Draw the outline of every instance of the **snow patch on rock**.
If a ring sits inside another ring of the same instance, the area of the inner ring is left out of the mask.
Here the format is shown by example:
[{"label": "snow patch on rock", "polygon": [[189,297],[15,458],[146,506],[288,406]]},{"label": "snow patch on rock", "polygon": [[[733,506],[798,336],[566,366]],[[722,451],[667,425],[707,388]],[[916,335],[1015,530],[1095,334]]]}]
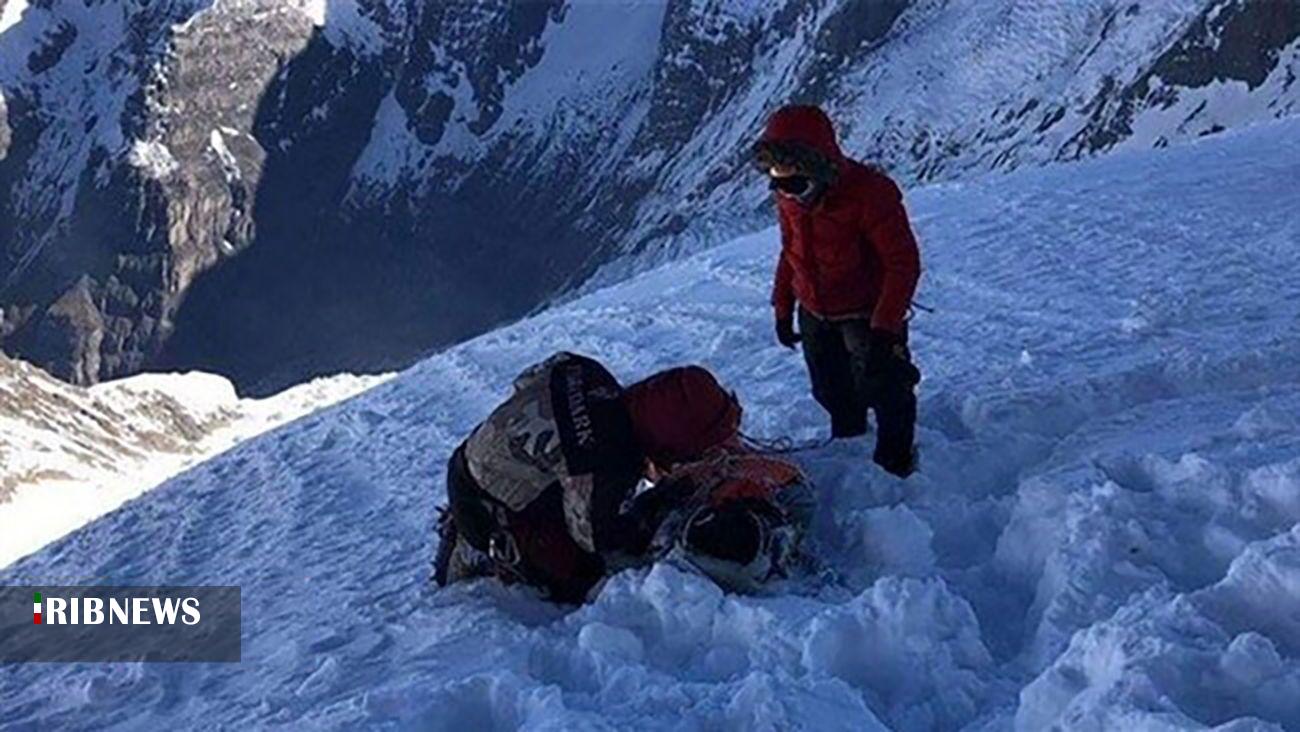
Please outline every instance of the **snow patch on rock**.
[{"label": "snow patch on rock", "polygon": [[142,170],[145,174],[158,179],[164,179],[178,169],[179,164],[169,148],[163,143],[155,141],[136,140],[129,146],[126,157],[128,163]]}]

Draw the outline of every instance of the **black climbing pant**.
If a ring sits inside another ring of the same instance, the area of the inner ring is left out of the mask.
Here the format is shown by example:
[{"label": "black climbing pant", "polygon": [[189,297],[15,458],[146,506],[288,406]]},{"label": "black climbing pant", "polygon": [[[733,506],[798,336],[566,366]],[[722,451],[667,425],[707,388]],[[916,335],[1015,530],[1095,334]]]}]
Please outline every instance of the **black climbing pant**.
[{"label": "black climbing pant", "polygon": [[820,318],[800,307],[799,322],[804,355],[808,368],[814,397],[830,415],[833,437],[852,437],[866,433],[868,410],[875,412],[877,428],[875,461],[890,472],[904,475],[911,472],[917,405],[914,388],[920,379],[920,372],[913,364],[906,346],[906,332],[902,335],[903,347],[892,351],[882,348],[874,351],[869,323],[866,319],[829,320]]},{"label": "black climbing pant", "polygon": [[[506,581],[521,581],[544,590],[554,601],[581,604],[587,592],[604,576],[604,562],[599,556],[585,551],[569,535],[565,522],[560,485],[557,481],[521,511],[511,511],[481,487],[470,473],[462,445],[453,455],[448,465],[447,486],[450,513],[460,537],[476,550],[489,555],[500,578]],[[511,551],[496,551],[492,542],[504,542]]]}]

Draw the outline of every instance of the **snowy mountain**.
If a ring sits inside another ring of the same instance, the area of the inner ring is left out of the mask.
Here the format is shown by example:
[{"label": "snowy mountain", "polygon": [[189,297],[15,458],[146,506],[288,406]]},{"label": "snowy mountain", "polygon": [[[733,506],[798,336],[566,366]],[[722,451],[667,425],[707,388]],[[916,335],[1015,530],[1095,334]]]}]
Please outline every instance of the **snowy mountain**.
[{"label": "snowy mountain", "polygon": [[263,400],[239,399],[228,379],[208,374],[139,375],[91,387],[79,387],[58,381],[33,366],[0,355],[0,528],[0,567],[10,563],[106,513],[184,470],[253,436],[344,399],[381,382],[383,377],[339,376],[319,379]]},{"label": "snowy mountain", "polygon": [[798,356],[772,344],[767,290],[778,234],[769,229],[628,280],[438,354],[362,396],[241,445],[0,573],[2,584],[76,582],[235,584],[243,588],[242,664],[24,665],[0,672],[0,728],[568,729],[1045,730],[1300,730],[1300,201],[1300,120],[1288,120],[1170,148],[924,187],[908,196],[928,263],[921,298],[938,310],[914,320],[914,349],[927,377],[921,386],[922,473],[903,483],[874,468],[863,439],[798,454],[821,494],[814,539],[837,581],[793,580],[760,597],[724,595],[706,579],[668,564],[621,572],[579,610],[552,607],[522,590],[481,582],[434,592],[428,584],[435,508],[444,498],[441,466],[458,440],[504,396],[516,371],[561,347],[598,356],[626,381],[683,362],[704,362],[740,395],[751,435],[805,439],[825,430]]},{"label": "snowy mountain", "polygon": [[758,226],[768,213],[744,153],[768,110],[791,99],[824,103],[844,124],[849,151],[885,165],[906,182],[937,181],[1125,148],[1157,147],[1296,112],[1300,7],[1275,0],[773,0],[571,1],[443,3],[414,0],[2,0],[0,18],[0,346],[68,380],[83,384],[149,369],[195,369],[228,374],[243,392],[266,394],[319,372],[386,369],[552,301],[595,274],[594,287]]}]

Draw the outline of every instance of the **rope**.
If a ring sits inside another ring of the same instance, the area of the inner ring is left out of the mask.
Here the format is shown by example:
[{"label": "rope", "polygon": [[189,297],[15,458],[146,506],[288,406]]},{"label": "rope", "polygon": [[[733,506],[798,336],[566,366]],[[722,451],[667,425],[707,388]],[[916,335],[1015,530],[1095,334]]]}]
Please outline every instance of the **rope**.
[{"label": "rope", "polygon": [[740,437],[744,445],[755,452],[772,455],[785,455],[809,451],[826,447],[832,443],[833,438],[827,437],[798,442],[788,437],[766,438],[760,438],[740,433]]}]

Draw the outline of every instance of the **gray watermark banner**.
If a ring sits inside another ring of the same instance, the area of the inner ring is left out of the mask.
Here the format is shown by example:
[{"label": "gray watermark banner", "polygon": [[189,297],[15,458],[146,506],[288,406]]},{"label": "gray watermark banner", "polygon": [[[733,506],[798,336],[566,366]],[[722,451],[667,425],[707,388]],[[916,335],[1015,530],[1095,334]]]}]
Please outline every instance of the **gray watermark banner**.
[{"label": "gray watermark banner", "polygon": [[241,657],[241,590],[235,586],[4,586],[0,588],[0,663],[45,662],[239,662]]}]

